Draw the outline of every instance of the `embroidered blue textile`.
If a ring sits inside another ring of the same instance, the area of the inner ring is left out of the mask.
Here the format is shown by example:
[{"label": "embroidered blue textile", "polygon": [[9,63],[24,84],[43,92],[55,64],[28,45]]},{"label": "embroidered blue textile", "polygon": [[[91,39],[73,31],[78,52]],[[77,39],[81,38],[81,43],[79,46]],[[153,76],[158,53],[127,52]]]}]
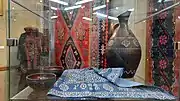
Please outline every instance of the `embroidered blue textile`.
[{"label": "embroidered blue textile", "polygon": [[[146,99],[169,100],[173,100],[176,98],[175,97],[166,92],[159,88],[151,86],[139,86],[143,84],[141,84],[129,81],[129,80],[122,79],[120,78],[122,74],[122,69],[112,69],[102,70],[104,71],[95,69],[91,70],[87,69],[72,69],[68,70],[65,70],[62,75],[57,81],[54,85],[52,89],[51,88],[47,95],[52,96],[54,96],[64,98],[104,98],[133,99]],[[113,78],[113,80],[111,79],[109,78]],[[125,86],[129,85],[128,86],[128,87]],[[117,79],[119,78],[120,80]]]},{"label": "embroidered blue textile", "polygon": [[142,86],[143,84],[136,82],[135,82],[121,78],[121,77],[123,74],[123,68],[113,68],[101,69],[93,68],[96,73],[109,81],[114,84],[120,87],[131,87],[138,86]]},{"label": "embroidered blue textile", "polygon": [[94,71],[101,76],[114,83],[115,82],[122,76],[123,72],[123,68],[111,68],[103,69],[93,68]]}]

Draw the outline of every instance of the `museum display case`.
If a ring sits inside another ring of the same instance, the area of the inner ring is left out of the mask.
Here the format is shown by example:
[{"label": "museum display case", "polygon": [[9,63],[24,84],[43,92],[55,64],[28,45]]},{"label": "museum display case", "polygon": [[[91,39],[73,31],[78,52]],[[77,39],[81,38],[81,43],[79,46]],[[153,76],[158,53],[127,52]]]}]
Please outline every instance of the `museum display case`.
[{"label": "museum display case", "polygon": [[7,35],[9,74],[9,100],[14,101],[43,101],[83,100],[117,100],[122,101],[126,100],[135,101],[152,101],[156,100],[159,101],[179,101],[180,91],[180,79],[179,75],[180,71],[180,32],[179,28],[180,24],[180,0],[8,0],[7,21],[8,30]]}]

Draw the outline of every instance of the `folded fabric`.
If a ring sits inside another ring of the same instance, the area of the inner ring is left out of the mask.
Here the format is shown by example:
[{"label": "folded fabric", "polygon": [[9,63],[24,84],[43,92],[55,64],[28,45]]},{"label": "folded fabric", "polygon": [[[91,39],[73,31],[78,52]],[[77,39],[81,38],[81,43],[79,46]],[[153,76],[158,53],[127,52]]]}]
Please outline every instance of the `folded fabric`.
[{"label": "folded fabric", "polygon": [[109,68],[103,69],[93,68],[94,71],[101,76],[112,82],[115,82],[122,76],[123,72],[123,68]]},{"label": "folded fabric", "polygon": [[108,82],[111,82],[116,85],[120,87],[129,87],[140,86],[144,85],[141,83],[135,82],[121,78],[121,77],[123,73],[123,68],[107,68],[103,69],[93,68],[93,69],[95,72],[96,73],[100,76],[108,80],[110,81]]},{"label": "folded fabric", "polygon": [[[62,75],[54,85],[52,89],[46,94],[49,96],[54,96],[62,98],[107,98],[130,99],[146,99],[165,100],[173,100],[176,98],[175,97],[166,92],[159,88],[151,86],[146,86],[130,87],[126,88],[122,87],[120,87],[111,82],[107,79],[106,78],[99,75],[99,74],[103,74],[102,72],[98,74],[97,71],[86,69],[72,69],[68,70],[65,70]],[[126,82],[130,82],[127,80],[122,80],[122,82],[120,80],[120,83],[125,82],[124,83],[123,85],[126,85]]]}]

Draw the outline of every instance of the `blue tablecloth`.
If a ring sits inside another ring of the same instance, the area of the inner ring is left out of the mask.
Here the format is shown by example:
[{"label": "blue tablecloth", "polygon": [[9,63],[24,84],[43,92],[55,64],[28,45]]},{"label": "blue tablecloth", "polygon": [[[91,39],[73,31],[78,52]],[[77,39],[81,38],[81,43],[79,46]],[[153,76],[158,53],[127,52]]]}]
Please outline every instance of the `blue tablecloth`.
[{"label": "blue tablecloth", "polygon": [[119,68],[115,68],[117,69],[105,69],[101,70],[95,69],[91,70],[87,69],[77,69],[65,70],[62,75],[57,81],[54,85],[52,89],[51,88],[47,95],[52,96],[54,96],[64,98],[117,98],[122,99],[120,98],[127,99],[147,99],[166,100],[173,100],[176,98],[163,90],[157,87],[151,86],[146,86],[140,83],[135,82],[128,80],[120,78],[122,74],[123,69]]}]

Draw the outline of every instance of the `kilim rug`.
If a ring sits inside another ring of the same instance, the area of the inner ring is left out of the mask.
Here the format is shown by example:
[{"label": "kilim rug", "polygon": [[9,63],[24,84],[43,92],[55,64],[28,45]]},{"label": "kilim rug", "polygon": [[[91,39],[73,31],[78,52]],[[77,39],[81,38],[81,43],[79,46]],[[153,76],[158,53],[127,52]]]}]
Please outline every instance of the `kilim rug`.
[{"label": "kilim rug", "polygon": [[[57,13],[58,17],[56,21],[55,28],[55,49],[56,59],[56,63],[58,66],[62,66],[64,69],[75,68],[81,68],[88,67],[89,65],[89,40],[90,22],[82,19],[84,18],[82,17],[89,17],[90,19],[90,4],[88,3],[84,4],[83,3],[82,7],[75,9],[66,11],[64,10],[57,10]],[[64,0],[69,3],[70,6],[75,4],[78,0]],[[62,6],[59,7],[64,9],[64,6],[60,5]]]},{"label": "kilim rug", "polygon": [[[177,65],[175,59],[176,57],[174,48],[175,28],[174,17],[174,13],[175,9],[173,8],[171,9],[166,11],[158,15],[153,17],[153,18],[148,20],[147,27],[148,32],[147,33],[147,45],[148,51],[147,49],[148,57],[148,67],[149,65],[148,73],[149,71],[148,76],[149,77],[148,82],[155,85],[160,87],[174,95],[178,96],[178,87],[177,82],[178,84],[178,78],[179,74],[177,69]],[[149,0],[149,11],[147,12],[155,12],[163,9],[173,4],[175,2],[171,1],[167,2],[162,2],[160,3],[156,0]]]}]

